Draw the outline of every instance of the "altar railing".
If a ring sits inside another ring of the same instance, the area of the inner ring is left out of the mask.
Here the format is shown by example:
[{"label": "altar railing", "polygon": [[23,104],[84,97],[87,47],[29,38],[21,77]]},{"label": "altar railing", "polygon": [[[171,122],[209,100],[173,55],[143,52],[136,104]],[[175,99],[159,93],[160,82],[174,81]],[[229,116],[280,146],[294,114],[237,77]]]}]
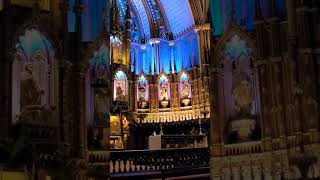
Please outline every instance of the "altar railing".
[{"label": "altar railing", "polygon": [[188,168],[204,166],[209,166],[209,148],[182,148],[180,149],[175,149],[153,150],[137,150],[119,151],[115,151],[111,152],[110,157],[110,174],[125,173],[144,171],[159,171],[168,169],[179,168]]}]

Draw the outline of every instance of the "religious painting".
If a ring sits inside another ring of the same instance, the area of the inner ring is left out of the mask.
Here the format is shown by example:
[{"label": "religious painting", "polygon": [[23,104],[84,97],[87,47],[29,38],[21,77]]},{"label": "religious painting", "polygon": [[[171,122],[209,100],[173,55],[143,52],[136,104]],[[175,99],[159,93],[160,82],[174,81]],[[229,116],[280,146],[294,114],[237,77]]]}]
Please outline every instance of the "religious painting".
[{"label": "religious painting", "polygon": [[126,116],[122,116],[122,125],[123,133],[127,134],[130,133],[129,126],[130,123],[129,122]]},{"label": "religious painting", "polygon": [[94,52],[93,56],[90,60],[90,64],[92,68],[92,74],[94,78],[95,79],[101,81],[106,81],[108,77],[109,68],[110,64],[109,57],[109,51],[108,47],[104,44],[102,44],[98,50]]},{"label": "religious painting", "polygon": [[186,72],[182,72],[180,76],[179,89],[180,97],[181,101],[184,106],[188,106],[190,104],[191,98],[191,87],[189,78]]},{"label": "religious painting", "polygon": [[23,35],[19,36],[19,41],[16,45],[16,49],[15,58],[13,64],[13,72],[12,76],[13,80],[13,95],[14,93],[13,102],[13,112],[14,120],[21,118],[33,120],[42,119],[39,115],[47,115],[50,113],[39,113],[49,109],[53,102],[54,66],[53,58],[54,54],[51,45],[45,36],[36,29],[27,29]]},{"label": "religious painting", "polygon": [[120,135],[121,133],[121,128],[120,117],[116,115],[111,115],[110,120],[110,131],[111,135]]},{"label": "religious painting", "polygon": [[123,71],[119,70],[115,75],[114,82],[114,100],[121,101],[126,101],[127,99],[127,92],[128,84],[126,75]]},{"label": "religious painting", "polygon": [[143,109],[146,108],[148,101],[149,90],[148,85],[147,78],[143,75],[141,75],[138,80],[137,83],[137,97],[139,105],[138,106]]},{"label": "religious painting", "polygon": [[111,55],[113,62],[117,64],[121,64],[122,56],[122,43],[119,37],[115,36],[110,36],[111,50],[112,54]]},{"label": "religious painting", "polygon": [[169,103],[170,97],[170,85],[167,77],[165,76],[167,75],[162,74],[159,79],[158,88],[159,96],[159,100],[162,107],[167,107]]}]

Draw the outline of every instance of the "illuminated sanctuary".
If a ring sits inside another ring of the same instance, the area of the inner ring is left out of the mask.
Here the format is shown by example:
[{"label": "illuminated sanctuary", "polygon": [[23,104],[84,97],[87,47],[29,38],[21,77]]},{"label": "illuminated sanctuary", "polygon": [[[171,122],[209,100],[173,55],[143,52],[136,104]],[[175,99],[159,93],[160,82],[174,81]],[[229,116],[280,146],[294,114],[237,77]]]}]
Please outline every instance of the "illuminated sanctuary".
[{"label": "illuminated sanctuary", "polygon": [[316,0],[0,0],[0,110],[0,180],[65,180],[142,179],[198,179],[225,180],[320,179],[320,136],[319,132],[320,68],[319,48],[320,44],[320,3]]}]

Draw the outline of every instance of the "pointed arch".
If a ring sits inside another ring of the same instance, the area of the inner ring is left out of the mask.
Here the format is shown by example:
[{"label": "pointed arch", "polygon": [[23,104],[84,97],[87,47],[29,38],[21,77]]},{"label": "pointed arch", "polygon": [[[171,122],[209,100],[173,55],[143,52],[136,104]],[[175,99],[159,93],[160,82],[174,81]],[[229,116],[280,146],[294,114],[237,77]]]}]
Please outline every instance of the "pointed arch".
[{"label": "pointed arch", "polygon": [[[57,41],[49,37],[56,37],[52,34],[47,34],[46,32],[47,27],[41,26],[41,18],[37,16],[34,16],[18,29],[14,35],[11,48],[12,54],[12,63],[11,67],[12,71],[11,79],[12,85],[12,97],[11,101],[12,107],[12,122],[15,123],[19,120],[22,119],[33,121],[38,121],[42,119],[51,120],[52,115],[55,111],[51,108],[56,106],[57,104],[55,96],[57,95],[57,76],[58,76],[55,57],[55,50],[61,50],[61,46],[57,46]],[[56,49],[53,47],[60,47]],[[47,116],[45,118],[41,116]]]},{"label": "pointed arch", "polygon": [[230,39],[235,35],[237,35],[246,43],[247,47],[248,47],[252,50],[250,54],[248,54],[251,60],[255,61],[256,53],[256,45],[254,41],[246,31],[242,29],[239,25],[234,22],[225,30],[224,34],[219,38],[219,39],[214,49],[214,54],[211,65],[212,64],[217,67],[217,66],[223,62],[220,62],[224,59],[225,47],[225,46]]}]

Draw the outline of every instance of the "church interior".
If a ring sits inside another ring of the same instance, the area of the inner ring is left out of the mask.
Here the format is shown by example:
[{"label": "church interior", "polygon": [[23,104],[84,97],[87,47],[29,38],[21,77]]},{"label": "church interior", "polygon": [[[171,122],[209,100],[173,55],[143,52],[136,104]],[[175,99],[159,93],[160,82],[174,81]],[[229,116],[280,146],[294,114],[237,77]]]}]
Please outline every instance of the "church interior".
[{"label": "church interior", "polygon": [[320,13],[320,1],[316,0],[0,0],[0,176],[0,180],[42,180],[169,179],[252,180],[263,180],[320,179],[320,174]]}]

